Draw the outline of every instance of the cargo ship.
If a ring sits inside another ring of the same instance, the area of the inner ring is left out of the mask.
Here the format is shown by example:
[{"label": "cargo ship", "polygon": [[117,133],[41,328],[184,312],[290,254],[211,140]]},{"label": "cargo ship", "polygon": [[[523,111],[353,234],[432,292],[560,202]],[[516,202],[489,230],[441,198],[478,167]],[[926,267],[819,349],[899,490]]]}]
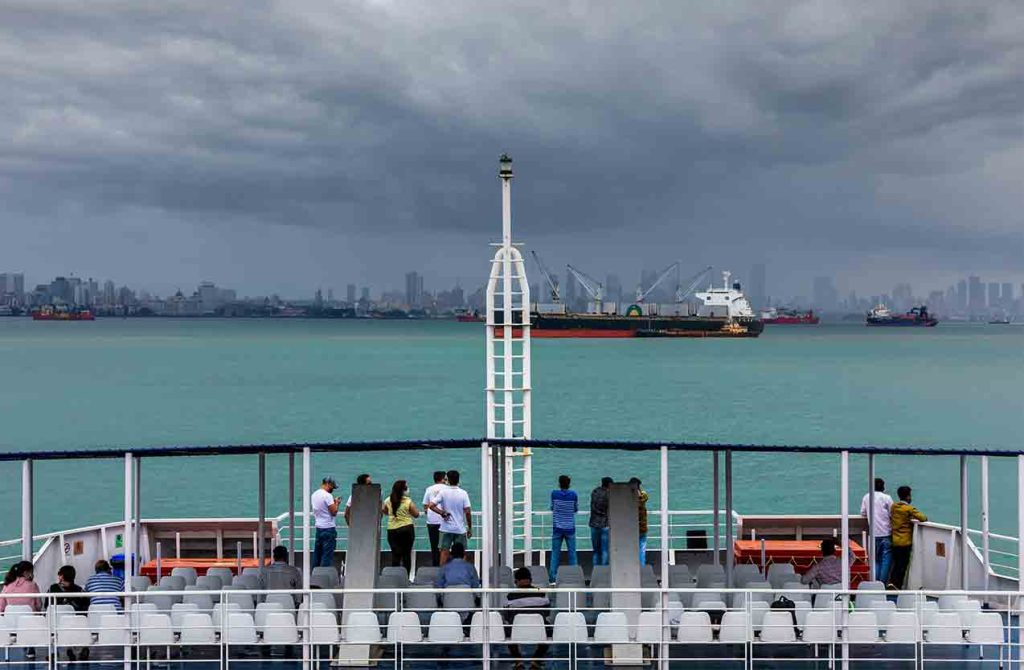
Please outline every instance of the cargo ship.
[{"label": "cargo ship", "polygon": [[485,322],[483,317],[477,310],[464,310],[456,313],[456,321],[464,323],[474,323]]},{"label": "cargo ship", "polygon": [[939,321],[930,315],[926,306],[912,308],[909,312],[902,314],[893,314],[885,305],[878,305],[867,314],[866,321],[867,326],[886,327],[935,327]]},{"label": "cargo ship", "polygon": [[792,309],[782,308],[779,309],[774,308],[761,312],[761,319],[765,325],[815,325],[819,323],[820,319],[813,310],[801,311]]},{"label": "cargo ship", "polygon": [[643,304],[633,304],[623,313],[549,313],[535,310],[531,315],[531,336],[537,338],[618,338],[641,337],[717,337],[750,338],[759,336],[763,330],[763,323],[756,315],[738,283],[729,283],[730,272],[723,272],[724,285],[717,287],[709,286],[707,290],[695,293],[698,302],[696,314],[689,314],[687,305],[681,303],[680,308],[687,307],[686,313],[668,315],[652,313],[650,306]]},{"label": "cargo ship", "polygon": [[45,305],[32,311],[32,319],[38,321],[93,321],[95,317],[90,310],[82,308],[69,308],[64,306]]}]

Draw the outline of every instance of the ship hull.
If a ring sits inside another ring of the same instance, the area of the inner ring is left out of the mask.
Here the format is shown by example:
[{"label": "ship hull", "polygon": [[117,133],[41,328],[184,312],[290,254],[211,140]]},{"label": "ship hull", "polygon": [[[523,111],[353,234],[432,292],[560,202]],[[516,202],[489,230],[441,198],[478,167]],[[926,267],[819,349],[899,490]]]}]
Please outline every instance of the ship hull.
[{"label": "ship hull", "polygon": [[537,338],[621,338],[644,337],[757,337],[763,330],[763,323],[757,319],[741,319],[733,321],[739,328],[729,327],[730,321],[722,318],[692,316],[686,317],[662,317],[568,314],[553,315],[533,313],[531,336]]},{"label": "ship hull", "polygon": [[94,316],[90,313],[42,313],[36,312],[32,314],[33,320],[38,321],[94,321]]},{"label": "ship hull", "polygon": [[883,319],[876,319],[868,318],[866,324],[868,327],[934,327],[939,322],[935,319],[903,319],[899,318]]}]

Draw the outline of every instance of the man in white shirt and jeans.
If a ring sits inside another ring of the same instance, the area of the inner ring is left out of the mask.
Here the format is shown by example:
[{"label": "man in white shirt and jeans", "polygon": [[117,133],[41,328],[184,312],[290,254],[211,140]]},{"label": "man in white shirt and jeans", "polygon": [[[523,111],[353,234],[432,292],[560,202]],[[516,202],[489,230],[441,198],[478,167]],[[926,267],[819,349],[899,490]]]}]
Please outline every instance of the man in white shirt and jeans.
[{"label": "man in white shirt and jeans", "polygon": [[887,585],[892,563],[891,512],[893,501],[891,497],[884,492],[885,488],[884,480],[878,477],[874,481],[874,503],[873,512],[870,517],[868,511],[871,504],[872,493],[863,496],[860,513],[874,523],[874,547],[875,579]]},{"label": "man in white shirt and jeans", "polygon": [[322,481],[321,487],[311,495],[311,505],[315,523],[316,535],[313,555],[311,563],[311,567],[332,566],[337,543],[337,533],[335,521],[339,506],[340,498],[334,497],[333,492],[337,486],[333,476],[325,476]]},{"label": "man in white shirt and jeans", "polygon": [[440,564],[444,565],[448,558],[452,545],[458,542],[468,547],[468,539],[472,537],[472,524],[470,500],[468,494],[458,486],[460,481],[460,473],[456,470],[448,470],[447,475],[447,483],[431,501],[428,508],[441,516],[440,533]]},{"label": "man in white shirt and jeans", "polygon": [[426,521],[431,551],[432,563],[435,567],[440,565],[439,543],[440,527],[443,519],[440,515],[429,508],[430,504],[446,485],[446,472],[437,470],[433,474],[433,484],[425,489],[422,506],[426,511]]}]

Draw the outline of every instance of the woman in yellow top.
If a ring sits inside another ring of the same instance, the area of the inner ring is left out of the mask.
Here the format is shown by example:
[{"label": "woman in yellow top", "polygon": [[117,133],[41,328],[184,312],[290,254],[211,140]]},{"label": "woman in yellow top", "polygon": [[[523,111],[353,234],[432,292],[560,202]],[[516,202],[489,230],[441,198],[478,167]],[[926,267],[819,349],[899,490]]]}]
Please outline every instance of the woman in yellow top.
[{"label": "woman in yellow top", "polygon": [[415,532],[414,519],[420,516],[420,512],[408,495],[407,484],[406,480],[398,480],[394,482],[390,496],[385,501],[382,508],[382,514],[386,515],[388,520],[387,531],[387,538],[392,558],[392,566],[404,566],[411,575],[412,569],[412,551],[415,539]]}]

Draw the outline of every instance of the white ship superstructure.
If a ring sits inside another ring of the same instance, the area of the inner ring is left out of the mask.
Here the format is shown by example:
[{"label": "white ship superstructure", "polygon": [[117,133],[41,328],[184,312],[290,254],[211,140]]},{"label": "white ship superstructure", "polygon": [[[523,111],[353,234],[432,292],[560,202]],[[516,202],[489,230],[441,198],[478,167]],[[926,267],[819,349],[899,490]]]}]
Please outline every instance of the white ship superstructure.
[{"label": "white ship superstructure", "polygon": [[755,318],[755,313],[749,301],[743,293],[738,283],[730,284],[731,273],[726,270],[723,274],[723,283],[721,287],[709,286],[707,290],[695,293],[695,297],[700,301],[698,308],[698,315],[702,316],[725,317],[731,319],[750,319]]}]

